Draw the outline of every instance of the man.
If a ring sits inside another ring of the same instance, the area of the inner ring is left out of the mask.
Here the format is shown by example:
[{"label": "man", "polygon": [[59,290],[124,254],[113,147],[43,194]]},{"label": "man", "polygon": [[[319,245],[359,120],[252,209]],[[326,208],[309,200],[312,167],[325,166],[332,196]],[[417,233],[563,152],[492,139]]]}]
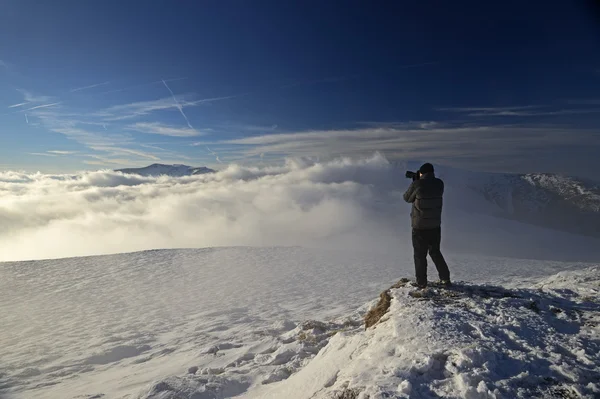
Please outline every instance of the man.
[{"label": "man", "polygon": [[432,259],[439,273],[440,285],[450,285],[450,273],[446,262],[440,250],[441,238],[441,221],[444,187],[443,181],[435,177],[433,164],[426,163],[418,170],[418,179],[414,180],[404,195],[405,201],[413,204],[411,213],[412,229],[412,239],[414,251],[414,257],[416,276],[416,286],[422,289],[427,288],[427,253]]}]

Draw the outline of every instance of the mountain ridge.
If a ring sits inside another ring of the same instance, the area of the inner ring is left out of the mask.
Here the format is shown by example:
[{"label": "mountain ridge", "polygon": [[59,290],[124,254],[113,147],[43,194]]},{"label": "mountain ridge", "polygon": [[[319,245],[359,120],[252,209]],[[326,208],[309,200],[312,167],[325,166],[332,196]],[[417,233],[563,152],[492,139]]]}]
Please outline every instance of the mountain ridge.
[{"label": "mountain ridge", "polygon": [[[510,173],[476,172],[443,166],[436,166],[436,175],[446,183],[446,198],[454,205],[470,212],[486,212],[494,216],[518,221],[546,228],[600,238],[600,184],[590,180],[560,174],[544,173]],[[481,205],[465,201],[464,191],[475,192],[488,206],[485,211],[481,211]],[[393,167],[398,168],[408,166],[401,163],[392,163]],[[408,167],[418,168],[417,164],[409,163]]]},{"label": "mountain ridge", "polygon": [[115,172],[119,172],[127,174],[135,174],[143,176],[157,176],[166,175],[174,177],[197,175],[216,172],[215,170],[205,167],[193,167],[182,164],[175,164],[171,165],[155,163],[148,166],[139,168],[130,168],[116,169]]}]

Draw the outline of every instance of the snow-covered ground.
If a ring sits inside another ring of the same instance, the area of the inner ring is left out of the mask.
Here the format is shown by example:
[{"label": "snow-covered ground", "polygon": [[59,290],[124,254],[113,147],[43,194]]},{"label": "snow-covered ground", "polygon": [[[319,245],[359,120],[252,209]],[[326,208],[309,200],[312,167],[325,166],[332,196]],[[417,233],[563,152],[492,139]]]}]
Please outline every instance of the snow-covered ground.
[{"label": "snow-covered ground", "polygon": [[[391,290],[392,301],[389,311],[376,326],[364,332],[349,328],[337,333],[323,350],[304,368],[283,383],[252,388],[244,398],[332,398],[345,392],[357,394],[357,398],[541,398],[594,398],[600,395],[600,267],[576,272],[562,272],[527,289],[507,289],[491,285],[459,284],[450,289],[427,291],[419,299],[409,296],[415,290],[409,286]],[[190,379],[180,378],[181,383]]]},{"label": "snow-covered ground", "polygon": [[[346,384],[369,393],[403,391],[448,393],[451,397],[461,397],[460,393],[499,389],[499,393],[514,392],[524,378],[509,373],[513,369],[555,379],[557,387],[571,380],[583,392],[593,392],[585,383],[591,375],[598,375],[598,325],[585,324],[589,314],[598,314],[598,270],[565,274],[548,281],[543,292],[521,289],[514,291],[520,298],[498,299],[464,295],[460,284],[456,289],[462,295],[447,305],[406,297],[406,289],[395,290],[389,320],[364,333],[361,319],[379,293],[401,277],[413,275],[410,259],[371,253],[285,247],[146,251],[128,254],[0,264],[0,313],[2,317],[0,385],[5,398],[153,398],[288,397],[308,398],[318,391],[322,398]],[[448,255],[455,279],[506,286],[531,286],[541,277],[561,271],[586,269],[587,264]],[[532,300],[538,302],[539,314],[526,307]],[[550,304],[564,311],[555,315],[549,309]],[[506,379],[504,385],[495,386],[493,382]],[[536,360],[531,369],[522,365]]]}]

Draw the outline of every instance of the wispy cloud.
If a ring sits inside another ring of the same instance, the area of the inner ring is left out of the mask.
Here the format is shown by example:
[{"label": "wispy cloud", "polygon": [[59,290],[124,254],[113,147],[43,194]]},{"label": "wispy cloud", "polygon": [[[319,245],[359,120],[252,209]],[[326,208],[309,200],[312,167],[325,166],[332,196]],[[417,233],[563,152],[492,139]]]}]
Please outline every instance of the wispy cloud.
[{"label": "wispy cloud", "polygon": [[[84,113],[70,109],[68,101],[61,101],[57,98],[38,94],[24,89],[18,89],[24,98],[23,102],[10,106],[17,112],[23,112],[26,122],[29,123],[32,115],[36,118],[39,124],[52,132],[58,133],[87,147],[91,151],[86,154],[79,152],[63,150],[54,150],[34,153],[40,156],[53,157],[74,155],[85,158],[87,162],[104,165],[115,164],[125,165],[155,161],[162,161],[167,157],[175,161],[186,158],[175,152],[162,149],[146,147],[136,142],[133,135],[119,132],[130,130],[175,137],[188,137],[202,134],[189,126],[184,127],[172,126],[157,122],[136,123],[124,127],[118,124],[113,125],[116,133],[108,132],[107,124],[112,120],[125,120],[133,117],[147,115],[159,110],[181,110],[186,107],[223,99],[230,97],[218,98],[195,99],[190,95],[176,96],[170,92],[170,96],[158,100],[137,102],[109,107],[99,112]],[[80,91],[107,84],[107,82],[74,89],[72,91]],[[166,85],[161,79],[160,84]]]},{"label": "wispy cloud", "polygon": [[110,82],[108,81],[100,83],[86,86],[85,86],[73,89],[70,90],[71,93],[94,88],[110,84]]},{"label": "wispy cloud", "polygon": [[53,100],[53,97],[33,94],[33,93],[23,89],[16,89],[21,93],[22,93],[25,102],[41,103],[45,102],[49,102]]},{"label": "wispy cloud", "polygon": [[27,154],[33,155],[51,157],[55,157],[63,155],[70,155],[78,153],[74,151],[70,151],[50,150],[52,151],[47,151],[42,153],[38,152],[30,152]]},{"label": "wispy cloud", "polygon": [[145,152],[128,148],[119,147],[111,146],[90,146],[91,149],[98,151],[108,152],[113,156],[131,156],[131,155],[146,159],[157,160],[161,159],[153,154]]},{"label": "wispy cloud", "polygon": [[75,126],[71,125],[65,121],[51,122],[45,121],[45,124],[49,129],[51,131],[62,134],[71,139],[81,144],[88,146],[109,146],[119,144],[130,143],[131,141],[128,137],[120,135],[115,135],[107,136]]},{"label": "wispy cloud", "polygon": [[[145,116],[157,111],[177,109],[180,113],[184,107],[190,107],[213,102],[236,98],[243,95],[238,95],[191,100],[191,95],[175,95],[176,102],[175,103],[172,96],[155,100],[135,102],[113,106],[100,111],[90,115],[99,117],[106,121],[116,121],[130,119],[138,117]],[[186,123],[190,121],[186,120]]]},{"label": "wispy cloud", "polygon": [[10,108],[15,108],[20,107],[31,103],[27,102],[21,102],[23,103],[14,104],[7,107]]},{"label": "wispy cloud", "polygon": [[145,122],[141,122],[129,126],[128,129],[144,133],[153,134],[158,134],[167,136],[178,137],[189,137],[198,136],[202,134],[195,129],[188,127],[179,127],[168,125],[163,124],[158,122],[153,122],[149,123]]},{"label": "wispy cloud", "polygon": [[45,104],[29,108],[25,109],[20,112],[23,112],[30,111],[43,108],[53,107],[58,105],[62,103],[60,102],[54,102],[56,103]]},{"label": "wispy cloud", "polygon": [[48,153],[60,155],[70,155],[75,154],[78,152],[76,151],[56,150],[49,150]]},{"label": "wispy cloud", "polygon": [[[507,125],[453,126],[440,123],[434,127],[424,129],[417,127],[367,128],[332,130],[305,131],[282,134],[268,134],[219,142],[229,156],[259,156],[263,153],[278,154],[282,156],[314,156],[318,157],[359,156],[376,152],[381,152],[391,157],[419,159],[452,160],[453,162],[470,154],[474,154],[481,159],[494,159],[500,162],[510,158],[529,157],[532,151],[540,151],[581,144],[580,137],[586,136],[585,146],[600,146],[600,133],[594,130],[574,129],[567,127],[553,127],[529,125]],[[506,154],[512,154],[507,159]]]},{"label": "wispy cloud", "polygon": [[28,152],[27,154],[31,155],[40,156],[52,157],[56,157],[56,155],[54,154],[45,153],[33,152]]},{"label": "wispy cloud", "polygon": [[189,96],[179,96],[177,106],[173,101],[173,97],[167,97],[156,100],[144,101],[130,103],[112,106],[106,109],[91,115],[100,117],[106,121],[116,121],[130,119],[148,115],[154,112],[159,111],[173,109],[179,109],[179,107],[185,107],[198,105],[200,101],[189,101]]},{"label": "wispy cloud", "polygon": [[127,158],[109,158],[101,156],[95,155],[87,155],[94,160],[84,160],[83,162],[86,164],[100,166],[112,166],[116,165],[121,166],[126,166],[134,164]]},{"label": "wispy cloud", "polygon": [[[229,122],[230,123],[225,123],[215,126],[219,132],[221,130],[229,132],[253,132],[251,133],[260,132],[264,133],[277,131],[276,130],[280,127],[276,124],[266,125],[258,125],[237,123]],[[212,131],[214,129],[203,129],[208,131]]]},{"label": "wispy cloud", "polygon": [[[535,117],[548,116],[563,115],[584,114],[600,112],[600,109],[594,108],[570,108],[556,109],[552,107],[540,105],[528,105],[526,106],[498,107],[461,107],[439,108],[436,110],[448,112],[461,113],[471,117]],[[589,105],[593,105],[593,103],[586,103]]]}]

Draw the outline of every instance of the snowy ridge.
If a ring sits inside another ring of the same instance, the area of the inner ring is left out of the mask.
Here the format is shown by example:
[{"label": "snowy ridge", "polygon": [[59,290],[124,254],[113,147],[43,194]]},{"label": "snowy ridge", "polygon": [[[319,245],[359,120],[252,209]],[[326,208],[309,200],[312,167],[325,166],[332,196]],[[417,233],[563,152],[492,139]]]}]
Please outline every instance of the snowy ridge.
[{"label": "snowy ridge", "polygon": [[338,332],[323,350],[302,370],[279,385],[248,392],[246,398],[333,398],[344,393],[361,399],[410,398],[530,398],[535,397],[592,398],[600,396],[600,268],[592,268],[581,272],[562,272],[529,288],[509,289],[487,285],[459,284],[448,290],[429,289],[420,299],[407,295],[414,290],[409,286],[391,290],[392,302],[388,314],[373,328],[365,332]]},{"label": "snowy ridge", "polygon": [[[367,330],[357,324],[357,314],[363,314],[368,305],[344,321],[326,323],[309,321],[275,337],[269,345],[242,348],[233,344],[209,348],[206,352],[219,367],[189,369],[187,376],[173,377],[154,384],[141,394],[142,399],[191,398],[321,398],[354,397],[362,399],[417,398],[594,398],[600,394],[600,268],[592,268],[579,272],[562,272],[528,288],[508,289],[496,286],[460,283],[449,289],[429,289],[417,299],[408,294],[416,292],[408,285],[393,290],[390,310],[377,325]],[[250,367],[254,374],[264,376],[253,382]]]},{"label": "snowy ridge", "polygon": [[208,173],[214,173],[215,171],[206,167],[193,167],[181,164],[168,165],[162,164],[154,164],[141,168],[135,168],[117,169],[116,172],[121,172],[125,174],[134,174],[142,176],[161,176],[165,175],[174,177],[178,177],[196,175]]}]

